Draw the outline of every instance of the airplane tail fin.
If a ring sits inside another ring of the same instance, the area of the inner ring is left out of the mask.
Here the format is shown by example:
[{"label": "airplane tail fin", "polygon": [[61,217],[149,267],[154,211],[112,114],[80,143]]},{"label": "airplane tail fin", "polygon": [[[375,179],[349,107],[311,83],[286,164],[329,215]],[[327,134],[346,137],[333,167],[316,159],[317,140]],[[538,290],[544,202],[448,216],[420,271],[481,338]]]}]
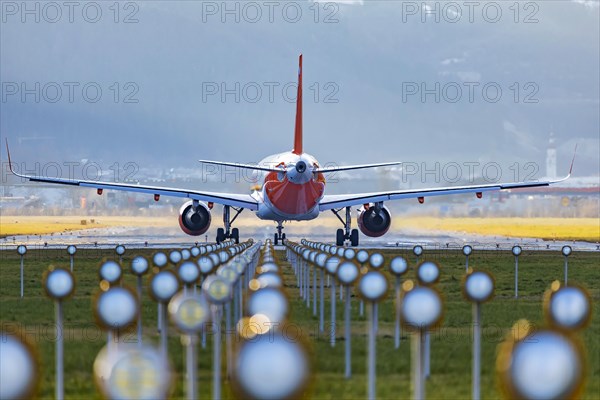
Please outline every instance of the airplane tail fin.
[{"label": "airplane tail fin", "polygon": [[302,54],[300,54],[299,59],[298,82],[297,98],[296,111],[295,130],[294,143],[293,153],[298,155],[303,153],[303,140],[302,117]]}]

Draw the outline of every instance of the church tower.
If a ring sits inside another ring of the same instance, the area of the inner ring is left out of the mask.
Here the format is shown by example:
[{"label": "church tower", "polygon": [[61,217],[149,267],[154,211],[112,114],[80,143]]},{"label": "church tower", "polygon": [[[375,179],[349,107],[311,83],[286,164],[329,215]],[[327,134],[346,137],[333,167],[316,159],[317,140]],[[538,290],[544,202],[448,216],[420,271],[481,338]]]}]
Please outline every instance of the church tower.
[{"label": "church tower", "polygon": [[549,179],[555,179],[557,175],[557,159],[554,134],[552,131],[550,135],[546,158],[546,177]]}]

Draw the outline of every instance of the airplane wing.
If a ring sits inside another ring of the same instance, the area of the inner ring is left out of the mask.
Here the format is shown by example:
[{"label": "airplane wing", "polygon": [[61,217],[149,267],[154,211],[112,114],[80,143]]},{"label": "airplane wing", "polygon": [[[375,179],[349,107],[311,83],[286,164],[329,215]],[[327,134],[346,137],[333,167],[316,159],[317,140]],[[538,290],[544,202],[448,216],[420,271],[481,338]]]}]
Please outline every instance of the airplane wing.
[{"label": "airplane wing", "polygon": [[564,178],[552,181],[538,181],[511,183],[504,183],[461,186],[420,189],[413,189],[392,191],[336,195],[324,195],[319,205],[321,211],[371,203],[413,198],[419,198],[420,201],[426,197],[455,194],[474,193],[479,197],[483,194],[483,192],[547,186],[567,180],[571,175],[575,156],[574,154],[568,175]]},{"label": "airplane wing", "polygon": [[509,183],[474,185],[449,187],[418,189],[400,190],[394,191],[351,194],[335,195],[324,195],[321,201],[319,207],[321,211],[371,203],[413,198],[423,198],[432,196],[471,193],[481,194],[490,191],[514,189],[546,186],[566,180],[570,177],[570,173],[567,177],[554,181],[541,181],[514,183]]},{"label": "airplane wing", "polygon": [[15,175],[33,182],[40,182],[93,188],[99,190],[107,189],[150,194],[153,195],[177,197],[209,202],[252,210],[258,210],[258,203],[250,194],[234,194],[191,190],[132,184],[104,182],[98,181],[58,178],[26,175],[17,173],[13,168],[8,147],[8,142],[6,142],[9,166],[11,172]]}]

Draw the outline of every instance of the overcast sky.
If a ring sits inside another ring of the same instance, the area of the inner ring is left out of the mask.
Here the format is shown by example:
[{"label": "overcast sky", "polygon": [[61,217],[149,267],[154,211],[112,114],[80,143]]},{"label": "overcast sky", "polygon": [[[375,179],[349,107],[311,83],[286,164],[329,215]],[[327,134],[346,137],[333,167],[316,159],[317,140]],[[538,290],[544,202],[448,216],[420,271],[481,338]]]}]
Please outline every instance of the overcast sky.
[{"label": "overcast sky", "polygon": [[[289,2],[227,2],[228,14],[222,2],[128,2],[115,7],[113,2],[79,2],[71,10],[58,1],[59,8],[35,2],[3,2],[0,45],[2,93],[0,123],[1,135],[10,139],[15,159],[30,161],[98,160],[107,165],[129,161],[160,167],[195,167],[197,158],[250,162],[292,148],[295,106],[294,102],[298,54],[304,53],[304,124],[305,150],[323,162],[356,163],[387,161],[494,161],[507,165],[531,161],[543,164],[550,131],[554,131],[558,153],[559,175],[567,170],[575,143],[579,144],[576,174],[597,176],[599,167],[599,58],[599,9],[597,1],[554,1],[481,3],[471,8],[464,1],[442,9],[442,2],[363,1],[335,3]],[[27,14],[24,3],[34,11]]]}]

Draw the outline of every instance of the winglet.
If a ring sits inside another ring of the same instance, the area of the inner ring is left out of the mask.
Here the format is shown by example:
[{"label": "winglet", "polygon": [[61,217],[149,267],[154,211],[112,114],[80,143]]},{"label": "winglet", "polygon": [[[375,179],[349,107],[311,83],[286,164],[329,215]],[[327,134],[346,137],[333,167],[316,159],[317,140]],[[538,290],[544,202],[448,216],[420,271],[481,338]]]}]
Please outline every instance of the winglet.
[{"label": "winglet", "polygon": [[8,139],[6,137],[5,139],[6,147],[8,159],[9,169],[11,173],[18,177],[25,178],[30,178],[29,176],[19,173],[14,170],[10,154],[8,143]]},{"label": "winglet", "polygon": [[5,138],[6,147],[8,159],[9,168],[12,173],[15,174],[14,170],[13,170],[10,153],[8,144],[8,140],[9,139]]},{"label": "winglet", "polygon": [[549,184],[562,182],[567,180],[571,177],[573,169],[576,153],[578,145],[576,144],[572,160],[570,166],[568,175],[563,178],[554,181],[548,182],[551,183]]},{"label": "winglet", "polygon": [[299,59],[298,82],[297,98],[296,111],[295,130],[294,143],[293,153],[299,155],[303,153],[303,138],[302,115],[302,54],[300,54]]},{"label": "winglet", "polygon": [[579,144],[576,144],[572,160],[569,171],[569,177],[572,173],[573,167],[575,159],[577,149],[578,145]]}]

